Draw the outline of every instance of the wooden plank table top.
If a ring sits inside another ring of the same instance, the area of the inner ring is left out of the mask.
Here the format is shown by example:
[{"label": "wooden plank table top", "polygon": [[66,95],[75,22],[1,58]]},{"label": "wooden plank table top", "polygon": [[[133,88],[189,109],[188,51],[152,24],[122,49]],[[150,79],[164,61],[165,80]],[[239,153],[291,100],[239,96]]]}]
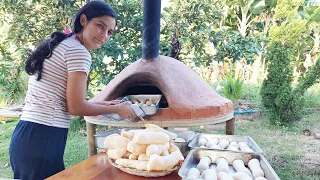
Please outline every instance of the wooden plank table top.
[{"label": "wooden plank table top", "polygon": [[49,180],[59,180],[63,179],[74,180],[153,180],[157,179],[158,180],[179,180],[183,179],[178,175],[178,170],[173,172],[170,174],[162,177],[152,178],[141,177],[133,175],[128,174],[116,168],[109,164],[106,158],[108,156],[104,153],[99,153],[75,165],[46,179]]}]

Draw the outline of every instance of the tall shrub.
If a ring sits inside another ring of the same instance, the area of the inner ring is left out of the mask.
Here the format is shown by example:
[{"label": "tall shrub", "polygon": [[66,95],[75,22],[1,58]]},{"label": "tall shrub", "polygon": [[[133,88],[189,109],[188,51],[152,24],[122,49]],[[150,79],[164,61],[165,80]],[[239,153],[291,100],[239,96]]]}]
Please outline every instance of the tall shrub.
[{"label": "tall shrub", "polygon": [[292,106],[291,102],[293,97],[291,84],[293,79],[292,70],[290,66],[291,56],[292,58],[292,52],[289,47],[279,42],[272,44],[268,49],[268,53],[266,58],[269,62],[267,78],[263,82],[260,94],[262,97],[262,102],[265,107],[270,111],[270,120],[272,124],[276,124],[277,122],[286,123],[290,121],[294,116],[294,111],[292,111]]}]

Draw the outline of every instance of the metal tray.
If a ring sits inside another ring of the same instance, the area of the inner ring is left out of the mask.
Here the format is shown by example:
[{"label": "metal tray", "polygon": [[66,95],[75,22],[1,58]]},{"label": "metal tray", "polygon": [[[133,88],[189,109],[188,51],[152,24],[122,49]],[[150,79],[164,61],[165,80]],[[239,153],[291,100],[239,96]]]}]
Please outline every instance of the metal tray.
[{"label": "metal tray", "polygon": [[142,110],[143,110],[146,115],[152,115],[156,114],[159,108],[159,103],[161,99],[162,95],[127,95],[126,97],[131,101],[133,100],[131,99],[136,99],[141,102],[141,101],[149,99],[150,100],[154,102],[155,102],[156,105],[154,106],[141,106],[139,105]]},{"label": "metal tray", "polygon": [[[258,159],[260,161],[261,167],[265,174],[265,178],[269,180],[281,180],[268,162],[263,155],[259,154],[249,153],[239,153],[223,151],[218,151],[206,150],[198,149],[196,150],[191,150],[181,167],[178,173],[182,178],[182,179],[186,179],[186,177],[187,173],[190,168],[196,167],[202,157],[207,156],[209,156],[212,160],[212,162],[214,162],[219,158],[221,157],[227,159],[227,160],[229,164],[229,174],[232,174],[236,172],[233,168],[232,166],[232,162],[237,159],[239,159],[243,160],[246,167],[249,161],[250,160],[254,158]],[[210,165],[216,167],[215,163]]]},{"label": "metal tray", "polygon": [[[176,134],[177,134],[177,137],[180,138],[184,139],[186,142],[174,142],[174,143],[180,150],[182,154],[183,154],[191,149],[188,147],[188,143],[194,138],[195,134],[195,132],[193,131],[187,131],[171,130],[167,130]],[[104,141],[106,137],[110,135],[115,133],[120,134],[122,130],[128,131],[134,128],[125,128],[123,129],[118,129],[105,131],[94,135],[95,139],[95,144],[96,148],[103,149],[104,149]],[[143,129],[141,128],[136,128],[139,129]]]},{"label": "metal tray", "polygon": [[121,134],[121,131],[123,130],[127,131],[131,129],[125,128],[124,129],[117,129],[105,131],[98,134],[95,134],[94,136],[95,140],[95,144],[96,148],[103,149],[104,149],[104,141],[106,137],[112,134]]},{"label": "metal tray", "polygon": [[189,151],[190,149],[190,147],[188,145],[194,137],[195,136],[195,132],[193,131],[187,131],[171,130],[167,130],[176,134],[177,134],[177,137],[180,138],[184,139],[186,142],[174,142],[174,143],[180,150],[182,154],[183,154]]},{"label": "metal tray", "polygon": [[238,142],[245,142],[254,152],[255,153],[261,154],[263,153],[262,149],[258,146],[252,138],[248,136],[229,135],[222,135],[208,134],[204,134],[198,133],[189,144],[189,147],[192,149],[204,149],[220,151],[231,151],[233,152],[244,153],[239,151],[235,151],[224,149],[219,149],[203,148],[199,147],[198,142],[200,136],[203,136],[210,139],[210,138],[225,139],[229,141],[229,142],[233,141]]}]

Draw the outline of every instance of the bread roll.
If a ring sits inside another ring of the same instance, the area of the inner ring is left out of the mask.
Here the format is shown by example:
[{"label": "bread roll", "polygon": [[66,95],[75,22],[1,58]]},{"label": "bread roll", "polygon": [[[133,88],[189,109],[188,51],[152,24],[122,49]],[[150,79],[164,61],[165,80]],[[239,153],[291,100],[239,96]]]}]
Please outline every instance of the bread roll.
[{"label": "bread roll", "polygon": [[198,145],[201,146],[206,146],[206,145],[208,141],[205,137],[201,136],[200,136],[198,141]]},{"label": "bread roll", "polygon": [[169,143],[165,143],[167,144],[151,144],[147,147],[146,152],[147,155],[150,156],[154,154],[160,155],[163,151],[168,150],[169,146]]},{"label": "bread roll", "polygon": [[229,143],[230,142],[224,139],[220,139],[217,145],[221,147],[221,149],[226,149],[224,148],[228,147]]},{"label": "bread roll", "polygon": [[236,147],[232,145],[228,145],[230,146],[227,148],[227,150],[238,151],[240,150]]},{"label": "bread roll", "polygon": [[109,149],[121,148],[126,147],[130,140],[125,137],[118,135],[109,135],[111,136],[107,136],[104,141],[104,145],[106,149],[107,149],[111,148]]},{"label": "bread roll", "polygon": [[251,173],[249,169],[245,167],[244,162],[242,160],[238,159],[237,159],[233,161],[233,165],[234,169],[238,172],[242,172],[245,173],[250,177],[251,177]]},{"label": "bread roll", "polygon": [[221,149],[221,147],[215,144],[210,145],[208,148],[213,149]]},{"label": "bread roll", "polygon": [[164,150],[160,155],[161,156],[166,156],[170,154],[168,150]]},{"label": "bread roll", "polygon": [[244,152],[254,152],[247,144],[243,142],[239,142],[238,144],[241,151]]},{"label": "bread roll", "polygon": [[130,154],[129,157],[130,160],[138,160],[138,156],[140,156],[135,154]]},{"label": "bread roll", "polygon": [[129,159],[129,157],[132,153],[128,151],[126,151],[126,153],[121,157],[124,158]]},{"label": "bread roll", "polygon": [[238,150],[239,148],[239,146],[237,142],[233,141],[231,142],[230,142],[229,146],[233,146],[237,148]]},{"label": "bread roll", "polygon": [[217,166],[216,169],[218,173],[220,172],[224,172],[229,173],[229,166],[227,160],[224,158],[218,158],[216,161]]},{"label": "bread roll", "polygon": [[139,104],[139,101],[135,99],[131,99],[132,104]]},{"label": "bread roll", "polygon": [[170,138],[166,133],[162,132],[140,132],[135,134],[132,140],[134,143],[141,144],[164,144],[169,142]]},{"label": "bread roll", "polygon": [[124,148],[108,149],[107,154],[109,158],[113,159],[117,159],[122,157],[127,151],[125,147]]},{"label": "bread roll", "polygon": [[198,179],[200,175],[200,173],[198,169],[196,168],[191,168],[187,173],[186,179],[189,180],[198,180]]},{"label": "bread roll", "polygon": [[263,177],[258,177],[254,180],[269,180]]},{"label": "bread roll", "polygon": [[250,176],[243,172],[236,172],[236,173],[232,175],[232,178],[235,180],[252,180],[252,178]]},{"label": "bread roll", "polygon": [[173,140],[174,139],[178,138],[176,137],[178,136],[174,133],[168,131],[156,125],[152,124],[145,124],[146,130],[147,131],[162,132],[166,133],[170,138],[171,143]]},{"label": "bread roll", "polygon": [[211,169],[208,169],[204,170],[201,174],[202,178],[205,180],[217,180],[217,175],[215,170]]},{"label": "bread roll", "polygon": [[234,180],[232,177],[232,176],[225,172],[218,172],[218,174],[217,175],[219,180]]},{"label": "bread roll", "polygon": [[208,148],[213,145],[217,145],[217,144],[219,140],[216,138],[212,138],[214,139],[210,139],[206,144],[206,148],[207,146]]},{"label": "bread roll", "polygon": [[171,142],[168,150],[170,154],[175,151],[180,151],[180,150],[177,146],[172,143]]},{"label": "bread roll", "polygon": [[155,154],[151,156],[150,157],[149,162],[147,166],[147,170],[149,171],[156,170],[169,170],[173,168],[178,163],[181,158],[182,155],[180,151],[176,151],[167,156],[160,156]]},{"label": "bread roll", "polygon": [[122,130],[121,132],[121,136],[125,137],[131,140],[132,140],[135,134],[136,133],[140,132],[144,132],[146,130],[142,129],[137,129],[139,130],[132,130],[126,131]]},{"label": "bread roll", "polygon": [[201,158],[199,163],[197,164],[197,168],[200,172],[201,173],[205,170],[209,169],[209,167],[212,162],[210,157],[206,156],[205,156]]},{"label": "bread roll", "polygon": [[138,170],[142,170],[146,171],[147,169],[147,165],[149,162],[150,161],[145,161],[133,160],[120,158],[115,161],[115,163],[120,165],[124,167],[128,167],[133,168]]},{"label": "bread roll", "polygon": [[140,101],[139,106],[142,106],[146,104],[146,102],[150,99],[144,99]]},{"label": "bread roll", "polygon": [[132,141],[130,141],[127,146],[127,150],[132,153],[138,155],[145,153],[146,153],[146,148],[147,150],[148,145],[144,144],[139,144],[135,143]]},{"label": "bread roll", "polygon": [[147,161],[151,158],[145,154],[140,154],[138,158],[139,161]]},{"label": "bread roll", "polygon": [[152,102],[151,101],[147,101],[146,104],[147,106],[151,106],[152,104]]},{"label": "bread roll", "polygon": [[251,171],[254,178],[260,177],[264,177],[264,173],[261,167],[260,163],[258,159],[251,159],[248,163],[248,165]]}]

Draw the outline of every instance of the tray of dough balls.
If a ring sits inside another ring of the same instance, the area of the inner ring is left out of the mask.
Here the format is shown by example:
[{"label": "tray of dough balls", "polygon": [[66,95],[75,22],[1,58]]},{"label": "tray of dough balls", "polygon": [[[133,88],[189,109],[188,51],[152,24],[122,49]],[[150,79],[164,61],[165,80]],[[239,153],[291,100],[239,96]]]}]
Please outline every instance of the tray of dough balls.
[{"label": "tray of dough balls", "polygon": [[180,150],[173,142],[177,135],[153,124],[145,124],[146,129],[139,129],[126,131],[122,130],[120,134],[116,133],[106,136],[103,144],[107,154],[107,159],[111,165],[127,173],[139,176],[150,177],[157,177],[164,176],[180,168],[180,167],[183,162],[184,158]]},{"label": "tray of dough balls", "polygon": [[197,180],[201,179],[208,180],[281,180],[267,161],[264,156],[260,154],[248,153],[240,153],[224,151],[216,151],[200,149],[191,150],[181,167],[178,173],[182,178],[184,180]]},{"label": "tray of dough balls", "polygon": [[161,99],[162,95],[126,95],[127,99],[133,103],[131,104],[138,104],[142,110],[143,110],[146,115],[152,115],[156,114],[157,111],[159,107],[159,103]]},{"label": "tray of dough balls", "polygon": [[251,153],[255,153],[262,154],[263,152],[261,149],[255,142],[252,138],[247,136],[229,135],[222,135],[208,134],[204,134],[198,133],[194,138],[189,144],[190,149],[208,149],[222,151],[244,152]]}]

